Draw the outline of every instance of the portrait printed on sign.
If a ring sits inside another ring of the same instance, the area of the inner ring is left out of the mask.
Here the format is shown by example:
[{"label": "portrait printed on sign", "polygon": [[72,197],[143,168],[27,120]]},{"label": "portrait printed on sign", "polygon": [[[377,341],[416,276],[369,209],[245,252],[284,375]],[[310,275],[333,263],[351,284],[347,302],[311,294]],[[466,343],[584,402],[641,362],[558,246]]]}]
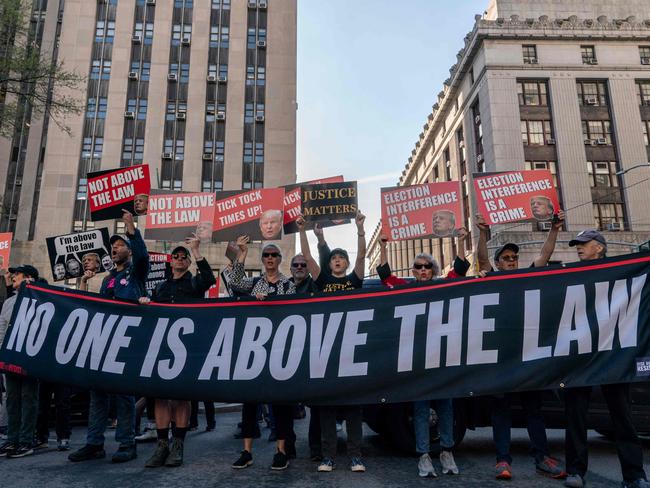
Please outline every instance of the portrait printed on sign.
[{"label": "portrait printed on sign", "polygon": [[148,206],[149,196],[148,194],[141,193],[136,195],[133,203],[135,214],[139,216],[146,214],[148,210]]},{"label": "portrait printed on sign", "polygon": [[283,211],[280,209],[271,209],[263,212],[259,220],[260,232],[263,240],[276,240],[281,238],[282,234],[282,227]]},{"label": "portrait printed on sign", "polygon": [[111,257],[108,228],[101,228],[77,233],[45,238],[54,281],[77,278],[82,277],[85,271],[92,271],[96,273],[101,273],[112,269],[113,265]]},{"label": "portrait printed on sign", "polygon": [[544,196],[539,195],[533,196],[530,200],[530,206],[533,217],[538,221],[548,221],[552,219],[555,212],[554,205],[550,198]]}]

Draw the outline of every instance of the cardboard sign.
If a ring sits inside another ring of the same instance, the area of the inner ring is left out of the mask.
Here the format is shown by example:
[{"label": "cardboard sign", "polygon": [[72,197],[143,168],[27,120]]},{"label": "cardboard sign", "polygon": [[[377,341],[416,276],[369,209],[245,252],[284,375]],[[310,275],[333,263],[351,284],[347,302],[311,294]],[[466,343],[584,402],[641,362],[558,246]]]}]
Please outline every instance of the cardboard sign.
[{"label": "cardboard sign", "polygon": [[551,172],[547,170],[527,170],[495,173],[479,173],[473,175],[477,206],[486,223],[490,225],[526,220],[550,221],[560,208],[556,190],[554,186]]},{"label": "cardboard sign", "polygon": [[9,267],[10,259],[10,255],[12,239],[12,233],[0,233],[0,269],[6,269]]},{"label": "cardboard sign", "polygon": [[209,242],[212,237],[212,228],[215,210],[215,193],[183,193],[159,190],[152,190],[149,200],[149,207],[146,220],[145,238],[154,240],[181,241],[195,233],[202,242]]},{"label": "cardboard sign", "polygon": [[[284,204],[284,235],[298,233],[298,228],[295,222],[301,213],[302,199],[301,186],[311,184],[318,184],[344,182],[344,176],[337,176],[320,179],[284,186],[285,193]],[[345,221],[335,223],[331,221],[323,221],[318,223],[323,227],[327,227],[335,225],[339,225],[350,222],[346,219]],[[314,227],[315,222],[307,222],[306,229],[309,230]]]},{"label": "cardboard sign", "polygon": [[92,221],[104,220],[122,217],[124,208],[135,215],[143,215],[147,213],[150,185],[149,166],[145,164],[112,170],[105,170],[88,173],[88,197]]},{"label": "cardboard sign", "polygon": [[212,238],[213,242],[224,242],[233,241],[241,235],[247,235],[253,240],[274,240],[281,239],[282,235],[284,188],[266,188],[262,189],[239,191],[226,191],[217,193],[216,198]]},{"label": "cardboard sign", "polygon": [[351,182],[329,183],[324,184],[302,185],[301,190],[302,203],[301,210],[304,217],[305,221],[325,221],[329,220],[334,221],[346,219],[354,219],[357,213],[358,206],[357,201],[357,181]]},{"label": "cardboard sign", "polygon": [[171,275],[171,254],[153,252],[149,252],[149,271],[145,283],[147,294],[150,296],[159,283],[166,281]]},{"label": "cardboard sign", "polygon": [[66,279],[78,278],[82,276],[86,270],[102,273],[110,270],[114,267],[111,257],[108,228],[103,228],[53,237],[46,237],[46,243],[54,282]]},{"label": "cardboard sign", "polygon": [[462,214],[460,186],[458,180],[449,182],[429,183],[405,187],[390,187],[381,189],[382,232],[392,241],[416,239],[434,237],[454,237],[456,229],[462,226],[463,218]]}]

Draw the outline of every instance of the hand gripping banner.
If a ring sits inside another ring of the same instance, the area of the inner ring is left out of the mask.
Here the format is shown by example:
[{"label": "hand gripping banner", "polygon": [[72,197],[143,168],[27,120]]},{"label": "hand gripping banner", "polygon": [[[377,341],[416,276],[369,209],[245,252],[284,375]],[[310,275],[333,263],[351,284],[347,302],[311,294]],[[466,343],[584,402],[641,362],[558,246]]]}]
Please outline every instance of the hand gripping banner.
[{"label": "hand gripping banner", "polygon": [[650,254],[637,254],[584,263],[492,274],[485,278],[468,278],[394,289],[255,301],[213,301],[191,304],[140,305],[107,300],[95,295],[33,284],[21,289],[0,354],[0,369],[82,387],[161,398],[206,399],[229,401],[328,404],[394,402],[430,398],[443,398],[647,380],[650,370],[650,303],[649,288]]}]

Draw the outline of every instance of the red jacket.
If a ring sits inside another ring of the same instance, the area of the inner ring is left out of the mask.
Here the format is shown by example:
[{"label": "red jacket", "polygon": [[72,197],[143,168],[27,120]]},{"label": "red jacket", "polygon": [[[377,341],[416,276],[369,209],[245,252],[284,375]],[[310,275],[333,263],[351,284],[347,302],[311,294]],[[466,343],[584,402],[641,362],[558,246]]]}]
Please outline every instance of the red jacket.
[{"label": "red jacket", "polygon": [[[387,263],[377,267],[377,271],[380,278],[385,286],[392,288],[399,285],[407,284],[410,282],[396,276],[391,273],[390,267]],[[456,257],[453,264],[453,268],[449,272],[446,277],[448,279],[462,277],[464,277],[470,266],[468,261],[460,258]]]}]

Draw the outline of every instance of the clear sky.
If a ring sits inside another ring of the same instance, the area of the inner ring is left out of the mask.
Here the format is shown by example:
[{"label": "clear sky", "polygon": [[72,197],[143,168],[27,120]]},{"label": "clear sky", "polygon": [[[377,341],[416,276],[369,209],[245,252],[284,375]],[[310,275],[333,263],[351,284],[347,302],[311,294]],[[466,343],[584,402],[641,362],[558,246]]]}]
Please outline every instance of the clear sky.
[{"label": "clear sky", "polygon": [[[474,27],[474,14],[482,14],[489,0],[298,0],[298,56],[297,169],[298,181],[343,174],[347,180],[357,180],[359,184],[359,207],[366,215],[366,232],[368,241],[380,217],[379,188],[396,184],[440,91],[466,35]],[[330,247],[343,247],[349,250],[353,261],[356,250],[356,233],[352,224],[324,230]]]}]

